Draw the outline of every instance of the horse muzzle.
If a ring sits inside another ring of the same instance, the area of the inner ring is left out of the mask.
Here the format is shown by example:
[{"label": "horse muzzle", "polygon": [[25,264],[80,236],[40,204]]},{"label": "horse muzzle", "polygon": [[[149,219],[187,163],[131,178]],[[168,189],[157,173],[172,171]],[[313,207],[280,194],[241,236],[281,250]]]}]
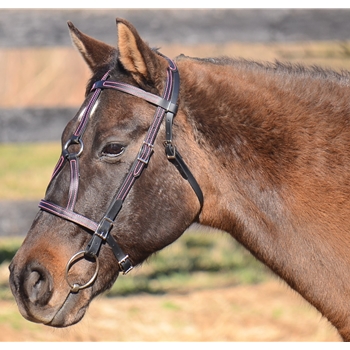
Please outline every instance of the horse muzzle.
[{"label": "horse muzzle", "polygon": [[[66,327],[79,322],[84,315],[87,308],[92,298],[92,291],[86,284],[79,283],[80,288],[74,292],[65,280],[54,283],[54,279],[49,271],[39,264],[35,262],[30,262],[21,270],[17,269],[13,263],[10,264],[10,276],[9,280],[11,290],[16,300],[19,310],[23,317],[32,322],[39,323],[55,327]],[[92,277],[90,281],[92,284]]]}]

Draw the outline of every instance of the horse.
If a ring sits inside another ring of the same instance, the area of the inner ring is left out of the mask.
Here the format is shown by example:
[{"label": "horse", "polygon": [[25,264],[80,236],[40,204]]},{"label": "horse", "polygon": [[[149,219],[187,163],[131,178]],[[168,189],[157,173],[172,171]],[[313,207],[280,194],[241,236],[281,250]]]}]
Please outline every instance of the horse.
[{"label": "horse", "polygon": [[115,47],[86,35],[68,21],[71,39],[91,70],[83,105],[62,132],[62,152],[30,230],[10,265],[10,286],[21,314],[28,320],[54,327],[67,327],[82,320],[92,299],[112,286],[120,273],[126,274],[153,254],[177,240],[189,226],[195,223],[227,232],[320,312],[337,330],[344,341],[350,340],[350,284],[347,277],[350,273],[350,73],[278,62],[264,63],[236,58],[193,58],[181,55],[172,60],[147,44],[129,21],[117,17],[117,43]]}]

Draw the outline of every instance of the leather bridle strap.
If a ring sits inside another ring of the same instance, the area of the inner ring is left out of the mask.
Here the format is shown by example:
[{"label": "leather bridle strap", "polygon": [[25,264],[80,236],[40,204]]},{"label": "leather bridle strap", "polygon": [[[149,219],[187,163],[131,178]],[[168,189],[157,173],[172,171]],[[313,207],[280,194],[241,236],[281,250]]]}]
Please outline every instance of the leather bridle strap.
[{"label": "leather bridle strap", "polygon": [[[169,63],[166,84],[162,97],[147,92],[131,85],[119,82],[107,81],[109,71],[105,74],[103,78],[92,86],[91,92],[94,92],[76,130],[64,147],[61,157],[54,171],[53,178],[63,168],[64,160],[68,160],[70,164],[71,177],[68,203],[66,209],[45,199],[38,204],[41,209],[86,228],[94,233],[85,250],[86,255],[96,257],[103,243],[107,242],[111,247],[121,269],[125,275],[133,268],[129,256],[124,253],[110,233],[115,220],[129,191],[148,163],[152,154],[155,140],[164,116],[166,120],[166,137],[165,146],[167,157],[176,167],[184,178],[189,181],[199,200],[201,208],[203,204],[203,195],[200,187],[178,152],[172,144],[172,129],[173,119],[177,111],[177,101],[179,93],[180,79],[176,66],[173,61],[165,57]],[[83,150],[82,136],[85,130],[90,112],[100,93],[104,89],[112,89],[124,92],[143,99],[157,106],[154,118],[136,158],[123,182],[101,221],[97,223],[74,211],[79,184],[79,175],[78,158]],[[69,153],[68,148],[72,144],[80,144],[80,149],[78,153]]]},{"label": "leather bridle strap", "polygon": [[[92,90],[97,88],[102,89],[107,88],[122,91],[145,100],[161,108],[165,112],[166,128],[166,140],[164,143],[166,154],[169,161],[175,165],[184,179],[188,180],[192,188],[196,194],[200,203],[201,209],[203,205],[203,195],[200,187],[189,169],[183,160],[180,154],[172,142],[172,134],[173,118],[175,117],[177,110],[177,102],[180,86],[180,79],[178,71],[173,62],[169,59],[169,68],[173,74],[169,76],[171,77],[173,86],[171,90],[171,99],[167,101],[167,97],[163,98],[145,91],[133,86],[124,83],[108,81],[98,81],[93,85]],[[151,143],[147,138],[144,142],[146,159],[144,159],[144,163],[147,164],[152,151],[151,148],[157,133],[159,126],[159,124],[154,133],[154,138]],[[137,159],[142,160],[142,155]],[[148,146],[148,153],[147,151],[146,146]],[[165,94],[168,93],[166,89]]]},{"label": "leather bridle strap", "polygon": [[[175,113],[167,112],[165,117],[166,133],[166,139],[164,143],[165,148],[165,152],[169,161],[174,164],[180,173],[189,183],[196,194],[198,199],[200,203],[200,209],[202,209],[204,199],[203,198],[203,194],[200,187],[178,151],[173,144],[172,136],[172,132],[173,120],[176,114]],[[173,94],[173,98],[177,101],[179,91],[179,87],[175,87]],[[174,82],[179,84],[179,78]]]},{"label": "leather bridle strap", "polygon": [[[167,72],[167,83],[162,98],[144,91],[133,86],[127,85],[123,83],[113,82],[105,82],[101,81],[97,82],[93,85],[92,89],[114,89],[120,91],[142,98],[149,102],[158,106],[153,122],[150,127],[136,159],[133,164],[128,174],[111,204],[106,214],[100,223],[98,228],[94,234],[86,250],[87,254],[97,255],[103,241],[112,237],[109,233],[113,225],[114,221],[122,206],[123,202],[135,181],[141,174],[144,168],[148,163],[153,151],[154,142],[165,114],[174,116],[177,111],[177,102],[180,84],[180,78],[176,66],[169,60],[169,68]],[[122,259],[124,264],[128,263],[128,255]],[[203,196],[199,195],[199,200],[202,207]]]},{"label": "leather bridle strap", "polygon": [[131,85],[119,82],[107,81],[98,81],[93,85],[92,89],[113,89],[125,92],[134,96],[138,97],[151,103],[161,108],[166,111],[170,111],[175,114],[177,110],[177,105],[161,97],[147,92]]}]

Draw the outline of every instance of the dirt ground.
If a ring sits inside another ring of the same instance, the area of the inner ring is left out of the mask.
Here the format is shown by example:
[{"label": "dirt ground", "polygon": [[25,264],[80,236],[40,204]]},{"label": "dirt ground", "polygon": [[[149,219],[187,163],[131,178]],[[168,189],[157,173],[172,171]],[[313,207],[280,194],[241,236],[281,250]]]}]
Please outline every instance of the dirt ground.
[{"label": "dirt ground", "polygon": [[[254,342],[277,341],[287,342],[292,341],[321,341],[326,342],[341,341],[336,331],[321,315],[281,281],[273,280],[256,286],[241,286],[224,289],[204,290],[182,295],[167,294],[161,296],[147,295],[109,299],[103,296],[93,302],[86,316],[79,324],[67,329],[55,329],[27,322],[19,316],[15,324],[3,323],[1,327],[0,341],[67,342],[93,342],[97,341],[126,342],[151,341],[156,342],[169,341],[215,341],[219,342],[248,341]],[[14,302],[8,301],[0,303],[0,319],[15,312],[17,308]]]}]

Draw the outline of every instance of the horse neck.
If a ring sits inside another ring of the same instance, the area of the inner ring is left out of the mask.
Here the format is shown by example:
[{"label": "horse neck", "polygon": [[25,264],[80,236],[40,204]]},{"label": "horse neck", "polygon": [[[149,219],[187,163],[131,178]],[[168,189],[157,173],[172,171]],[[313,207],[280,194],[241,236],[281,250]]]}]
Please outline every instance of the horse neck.
[{"label": "horse neck", "polygon": [[[270,74],[261,69],[245,69],[243,65],[221,65],[191,60],[179,60],[179,64],[182,84],[182,107],[192,127],[201,157],[190,163],[203,188],[204,196],[204,205],[199,222],[228,232],[322,312],[334,325],[342,318],[349,318],[350,310],[344,307],[350,297],[350,285],[347,277],[350,264],[350,236],[348,232],[350,225],[350,188],[348,178],[350,167],[349,89],[346,85],[348,77],[340,82],[333,76],[323,79],[311,75],[279,73]],[[345,326],[343,333],[350,336],[350,324]],[[324,292],[327,288],[334,294],[328,299]]]},{"label": "horse neck", "polygon": [[[201,216],[202,223],[233,233],[237,237],[239,231],[258,231],[293,230],[296,225],[295,220],[309,222],[310,218],[298,212],[309,205],[317,208],[319,200],[328,200],[317,193],[312,197],[307,192],[315,193],[316,178],[311,179],[314,183],[310,182],[309,173],[319,176],[318,181],[322,181],[333,190],[344,191],[334,173],[344,173],[344,168],[331,169],[327,164],[332,162],[332,158],[324,155],[325,148],[338,152],[348,146],[350,134],[346,131],[350,113],[348,101],[350,90],[346,85],[349,81],[345,76],[343,81],[333,72],[329,72],[326,80],[322,74],[288,69],[284,66],[273,69],[243,61],[233,61],[227,64],[183,58],[178,61],[181,77],[183,109],[194,131],[197,144],[202,152],[201,158],[197,162],[201,166],[205,159],[206,179],[204,183],[204,191],[206,205]],[[348,158],[344,163],[350,172],[350,150],[341,155]],[[334,111],[334,105],[340,111],[337,115]],[[199,168],[197,171],[200,175],[204,170]]]},{"label": "horse neck", "polygon": [[[281,193],[281,182],[287,167],[288,159],[293,157],[289,130],[285,122],[278,116],[288,112],[288,105],[275,99],[279,82],[268,76],[264,72],[246,69],[241,66],[214,64],[193,60],[187,60],[183,68],[188,71],[181,74],[182,86],[184,90],[184,110],[196,133],[197,142],[204,153],[202,159],[207,158],[206,167],[209,178],[205,183],[208,187],[205,197],[207,203],[201,216],[202,223],[233,233],[237,234],[237,222],[249,224],[245,217],[258,217],[274,226],[276,220],[284,217]],[[240,208],[245,211],[239,220],[238,213]],[[181,70],[182,65],[180,60],[179,65]]]}]

